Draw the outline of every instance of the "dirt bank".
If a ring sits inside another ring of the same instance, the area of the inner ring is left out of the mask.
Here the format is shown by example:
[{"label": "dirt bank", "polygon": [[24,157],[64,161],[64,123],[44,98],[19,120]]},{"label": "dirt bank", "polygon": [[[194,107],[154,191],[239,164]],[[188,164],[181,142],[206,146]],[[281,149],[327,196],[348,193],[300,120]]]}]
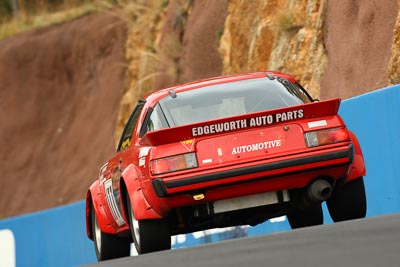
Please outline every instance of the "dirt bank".
[{"label": "dirt bank", "polygon": [[393,33],[398,11],[398,5],[397,0],[371,1],[328,1],[326,22],[327,28],[326,41],[326,48],[328,56],[328,64],[323,76],[321,87],[321,99],[325,99],[335,97],[347,98],[380,88],[384,87],[388,85],[387,76],[387,71],[391,53],[391,49],[393,41]]},{"label": "dirt bank", "polygon": [[0,145],[1,149],[0,158],[1,181],[0,194],[0,218],[40,210],[83,199],[88,186],[95,179],[98,169],[104,161],[114,150],[113,134],[122,91],[124,72],[124,47],[126,36],[126,26],[121,20],[110,14],[103,13],[84,17],[65,24],[18,35],[4,40],[0,42]]}]

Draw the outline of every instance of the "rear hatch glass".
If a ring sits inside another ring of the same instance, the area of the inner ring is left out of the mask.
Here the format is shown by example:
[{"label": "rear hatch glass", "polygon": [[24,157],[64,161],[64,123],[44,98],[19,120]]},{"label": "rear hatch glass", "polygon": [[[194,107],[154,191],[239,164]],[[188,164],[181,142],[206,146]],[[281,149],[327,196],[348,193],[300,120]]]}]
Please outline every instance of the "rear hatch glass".
[{"label": "rear hatch glass", "polygon": [[179,126],[200,122],[241,115],[285,107],[298,105],[311,102],[311,100],[306,93],[297,86],[282,78],[278,78],[271,80],[267,78],[258,78],[215,85],[178,93],[175,98],[169,96],[160,100],[160,104],[166,118],[170,127]]}]

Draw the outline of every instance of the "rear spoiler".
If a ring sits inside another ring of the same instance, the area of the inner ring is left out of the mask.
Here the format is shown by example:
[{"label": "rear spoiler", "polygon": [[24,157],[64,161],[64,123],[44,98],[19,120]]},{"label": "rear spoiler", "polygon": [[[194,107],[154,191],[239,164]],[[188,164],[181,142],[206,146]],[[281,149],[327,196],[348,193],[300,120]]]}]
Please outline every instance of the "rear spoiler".
[{"label": "rear spoiler", "polygon": [[173,143],[188,140],[199,137],[216,135],[238,130],[243,129],[250,129],[291,122],[298,120],[330,116],[337,115],[341,100],[338,98],[334,99],[294,106],[248,114],[192,124],[170,128],[149,132],[139,141],[143,145],[157,146],[157,145]]}]

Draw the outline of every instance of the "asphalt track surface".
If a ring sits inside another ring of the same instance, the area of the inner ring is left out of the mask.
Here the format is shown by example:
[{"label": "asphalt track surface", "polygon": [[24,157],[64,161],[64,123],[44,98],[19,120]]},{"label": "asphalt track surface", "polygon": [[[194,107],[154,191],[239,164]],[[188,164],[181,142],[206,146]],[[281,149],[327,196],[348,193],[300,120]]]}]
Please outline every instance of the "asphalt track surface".
[{"label": "asphalt track surface", "polygon": [[385,216],[306,228],[284,232],[252,237],[231,240],[210,244],[154,253],[108,261],[86,266],[137,267],[141,266],[152,267],[157,266],[170,267],[192,267],[227,266],[231,267],[258,266],[318,266],[329,267],[348,266],[355,267],[360,266],[364,267],[369,266],[400,266],[400,214]]}]

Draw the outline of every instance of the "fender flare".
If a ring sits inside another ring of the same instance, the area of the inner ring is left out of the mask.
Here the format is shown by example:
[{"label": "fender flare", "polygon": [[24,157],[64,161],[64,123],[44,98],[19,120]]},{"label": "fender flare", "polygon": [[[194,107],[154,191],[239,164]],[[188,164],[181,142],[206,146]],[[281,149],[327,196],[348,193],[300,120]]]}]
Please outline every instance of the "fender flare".
[{"label": "fender flare", "polygon": [[93,240],[93,234],[92,236],[93,231],[92,226],[91,209],[94,208],[96,216],[98,219],[98,223],[100,228],[102,232],[110,234],[116,234],[115,230],[111,227],[110,228],[111,223],[108,219],[103,208],[103,204],[101,203],[100,192],[100,184],[97,179],[90,187],[86,195],[86,229],[87,235],[89,239]]},{"label": "fender flare", "polygon": [[127,196],[129,193],[129,198],[131,201],[131,206],[134,212],[136,220],[156,219],[160,219],[163,217],[155,212],[150,205],[146,199],[141,187],[139,179],[140,175],[142,175],[140,171],[137,167],[131,164],[123,171],[120,183],[121,197],[124,198],[122,202],[124,206],[123,208],[125,219],[127,219],[128,212],[126,204],[128,200]]},{"label": "fender flare", "polygon": [[93,205],[91,204],[92,202],[92,198],[90,189],[89,189],[86,194],[86,212],[85,216],[86,222],[86,233],[89,239],[93,240],[93,233],[91,217],[91,210]]},{"label": "fender flare", "polygon": [[348,177],[347,176],[346,182],[349,182],[358,178],[362,177],[366,175],[366,169],[363,155],[361,147],[359,142],[355,134],[351,131],[349,131],[350,135],[350,137],[354,146],[354,159],[351,165]]}]

